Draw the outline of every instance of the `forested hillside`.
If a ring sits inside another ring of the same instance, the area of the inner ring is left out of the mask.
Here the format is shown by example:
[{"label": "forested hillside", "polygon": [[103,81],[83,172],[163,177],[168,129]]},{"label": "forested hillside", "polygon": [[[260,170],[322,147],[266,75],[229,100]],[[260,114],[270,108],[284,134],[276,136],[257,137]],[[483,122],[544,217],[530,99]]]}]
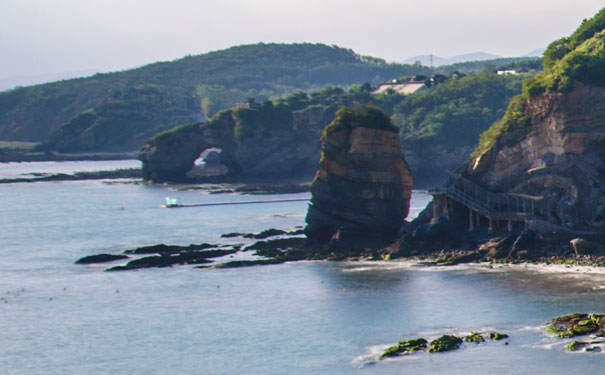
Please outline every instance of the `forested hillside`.
[{"label": "forested hillside", "polygon": [[399,127],[402,150],[414,174],[414,179],[421,179],[436,183],[447,176],[446,169],[453,170],[466,161],[471,152],[478,143],[480,134],[503,115],[511,98],[521,92],[522,80],[529,74],[504,76],[491,73],[478,73],[445,82],[432,89],[410,96],[394,107],[392,118],[394,124]]},{"label": "forested hillside", "polygon": [[[95,139],[120,138],[114,131],[122,129],[137,139],[144,139],[154,134],[160,129],[167,129],[187,121],[199,121],[250,97],[260,99],[329,86],[347,86],[355,83],[370,82],[375,83],[403,75],[424,74],[431,73],[429,68],[389,64],[380,59],[360,56],[348,49],[318,44],[257,44],[230,48],[225,50],[187,57],[173,61],[156,63],[131,70],[16,89],[0,93],[0,140],[45,141],[53,131],[57,131],[54,138],[62,134],[70,134],[76,129],[89,133],[83,135],[82,147],[70,148],[67,142],[63,151],[78,151],[101,150],[105,148],[104,141],[97,146]],[[77,127],[70,120],[84,112],[93,110],[96,121],[76,119]],[[125,143],[113,144],[113,148],[128,148],[137,142],[130,140]],[[123,129],[131,123],[135,124],[134,129]],[[68,128],[56,130],[64,124]],[[124,118],[120,123],[112,120]]]}]

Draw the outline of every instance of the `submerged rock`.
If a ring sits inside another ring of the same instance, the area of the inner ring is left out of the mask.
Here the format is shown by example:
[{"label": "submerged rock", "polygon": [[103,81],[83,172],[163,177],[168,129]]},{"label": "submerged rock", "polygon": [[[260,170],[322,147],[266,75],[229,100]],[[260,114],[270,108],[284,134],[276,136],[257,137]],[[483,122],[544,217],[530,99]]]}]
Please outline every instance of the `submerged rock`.
[{"label": "submerged rock", "polygon": [[[464,341],[467,342],[472,342],[477,343],[484,342],[485,340],[481,334],[475,332],[471,332],[470,334],[464,337]],[[491,338],[493,337],[489,336],[490,335],[491,335],[491,333],[487,336]]]},{"label": "submerged rock", "polygon": [[407,354],[426,349],[427,347],[427,340],[423,338],[417,338],[398,342],[396,345],[395,345],[386,349],[380,357],[380,359],[388,357],[396,356],[402,354]]},{"label": "submerged rock", "polygon": [[452,335],[444,335],[439,338],[434,340],[429,343],[428,350],[430,352],[441,352],[454,350],[459,348],[463,341],[462,338]]},{"label": "submerged rock", "polygon": [[129,257],[127,255],[119,254],[98,254],[96,255],[86,256],[79,259],[74,264],[86,264],[103,263],[117,260],[126,259]]},{"label": "submerged rock", "polygon": [[200,244],[193,244],[186,246],[170,245],[160,244],[147,246],[143,246],[138,248],[129,250],[125,250],[124,253],[129,254],[159,254],[163,253],[170,254],[174,254],[183,252],[204,250],[206,249],[219,247],[219,245],[215,245],[206,243]]},{"label": "submerged rock", "polygon": [[489,333],[488,334],[488,338],[492,339],[493,340],[500,340],[510,337],[506,334],[495,332],[491,332]]},{"label": "submerged rock", "polygon": [[322,145],[322,153],[320,167],[311,186],[312,199],[307,213],[305,233],[311,242],[321,245],[330,242],[359,248],[384,246],[392,242],[401,228],[408,213],[412,184],[412,177],[399,149],[398,129],[391,125],[389,118],[376,107],[368,106],[357,106],[353,108],[342,107],[338,112],[335,120],[325,128],[321,141]]},{"label": "submerged rock", "polygon": [[259,233],[248,233],[243,235],[244,238],[261,239],[287,234],[287,232],[282,230],[272,228],[263,231]]},{"label": "submerged rock", "polygon": [[[260,265],[268,265],[281,264],[287,261],[284,259],[279,259],[274,258],[270,259],[249,260],[237,261],[231,261],[214,265],[213,268],[233,268],[246,267]],[[201,268],[207,268],[205,267],[198,267]]]},{"label": "submerged rock", "polygon": [[553,333],[562,338],[580,336],[591,334],[595,334],[602,337],[605,333],[605,314],[572,313],[567,315],[556,317],[549,321],[550,324],[545,328],[548,332]]},{"label": "submerged rock", "polygon": [[585,342],[579,341],[574,340],[572,343],[568,344],[565,348],[570,351],[577,351],[591,344],[589,342]]}]

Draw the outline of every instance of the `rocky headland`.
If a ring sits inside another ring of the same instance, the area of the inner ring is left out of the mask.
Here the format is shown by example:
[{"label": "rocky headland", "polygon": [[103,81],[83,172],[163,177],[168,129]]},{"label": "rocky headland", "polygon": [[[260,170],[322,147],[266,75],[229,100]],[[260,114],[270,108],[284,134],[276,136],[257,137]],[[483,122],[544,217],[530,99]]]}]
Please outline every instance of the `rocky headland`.
[{"label": "rocky headland", "polygon": [[449,262],[502,259],[513,260],[547,260],[551,257],[582,257],[589,254],[600,256],[605,254],[605,247],[600,245],[605,235],[605,84],[602,74],[605,68],[605,10],[583,24],[569,37],[552,43],[545,53],[545,72],[525,81],[522,94],[512,99],[504,116],[481,135],[480,143],[467,162],[455,172],[444,186],[430,191],[434,198],[428,208],[415,220],[406,226],[398,245],[391,248],[388,256],[410,256],[424,254],[447,253]]},{"label": "rocky headland", "polygon": [[[230,182],[253,181],[282,181],[290,179],[298,181],[311,181],[320,152],[320,146],[317,141],[320,137],[323,129],[333,118],[336,108],[321,106],[296,109],[296,105],[290,106],[286,109],[267,101],[262,105],[227,110],[219,113],[208,122],[186,125],[160,134],[149,140],[138,154],[143,163],[143,179],[153,182],[184,182],[225,181]],[[213,163],[225,168],[214,174],[209,167]],[[208,150],[214,150],[212,161],[208,156]]]}]

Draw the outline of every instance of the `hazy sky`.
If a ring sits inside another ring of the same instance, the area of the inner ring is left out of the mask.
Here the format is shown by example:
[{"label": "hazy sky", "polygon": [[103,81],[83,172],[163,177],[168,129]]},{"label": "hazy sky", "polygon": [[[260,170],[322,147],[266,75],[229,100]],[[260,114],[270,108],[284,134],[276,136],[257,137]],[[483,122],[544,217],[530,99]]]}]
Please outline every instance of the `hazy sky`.
[{"label": "hazy sky", "polygon": [[605,4],[603,0],[384,0],[143,0],[0,0],[0,77],[96,69],[103,71],[124,69],[162,60],[171,60],[189,54],[197,54],[241,44],[264,42],[318,42],[350,48],[361,54],[385,58],[389,61],[403,60],[415,55],[432,53],[444,57],[479,51],[505,56],[518,56],[546,46],[550,41],[569,34],[586,18],[590,18]]}]

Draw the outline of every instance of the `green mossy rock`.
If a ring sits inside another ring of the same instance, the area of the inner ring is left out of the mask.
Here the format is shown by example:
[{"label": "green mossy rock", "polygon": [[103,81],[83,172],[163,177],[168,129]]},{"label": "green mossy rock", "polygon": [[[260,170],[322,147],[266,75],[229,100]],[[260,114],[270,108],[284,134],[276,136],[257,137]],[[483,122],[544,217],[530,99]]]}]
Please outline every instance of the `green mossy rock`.
[{"label": "green mossy rock", "polygon": [[573,341],[572,343],[568,344],[565,348],[570,351],[577,351],[586,346],[590,344],[591,343],[579,341]]},{"label": "green mossy rock", "polygon": [[434,340],[429,343],[428,350],[430,352],[442,352],[454,350],[459,348],[463,341],[462,338],[452,335],[444,335],[439,338]]},{"label": "green mossy rock", "polygon": [[[475,332],[471,332],[470,334],[464,337],[464,341],[467,342],[469,342],[480,343],[485,341],[484,337],[480,334]],[[491,334],[492,333],[488,334],[491,335]],[[489,336],[488,336],[488,337],[492,338]]]},{"label": "green mossy rock", "polygon": [[491,332],[489,333],[488,334],[488,338],[492,339],[493,340],[501,340],[505,338],[506,338],[510,337],[506,334],[495,332]]},{"label": "green mossy rock", "polygon": [[551,319],[550,324],[545,328],[548,332],[553,333],[562,338],[564,338],[587,335],[594,333],[600,334],[605,332],[605,314],[600,314],[573,313]]},{"label": "green mossy rock", "polygon": [[399,355],[403,353],[407,354],[426,349],[427,347],[427,341],[423,338],[412,339],[398,342],[397,344],[386,349],[380,357],[381,358],[395,356]]}]

